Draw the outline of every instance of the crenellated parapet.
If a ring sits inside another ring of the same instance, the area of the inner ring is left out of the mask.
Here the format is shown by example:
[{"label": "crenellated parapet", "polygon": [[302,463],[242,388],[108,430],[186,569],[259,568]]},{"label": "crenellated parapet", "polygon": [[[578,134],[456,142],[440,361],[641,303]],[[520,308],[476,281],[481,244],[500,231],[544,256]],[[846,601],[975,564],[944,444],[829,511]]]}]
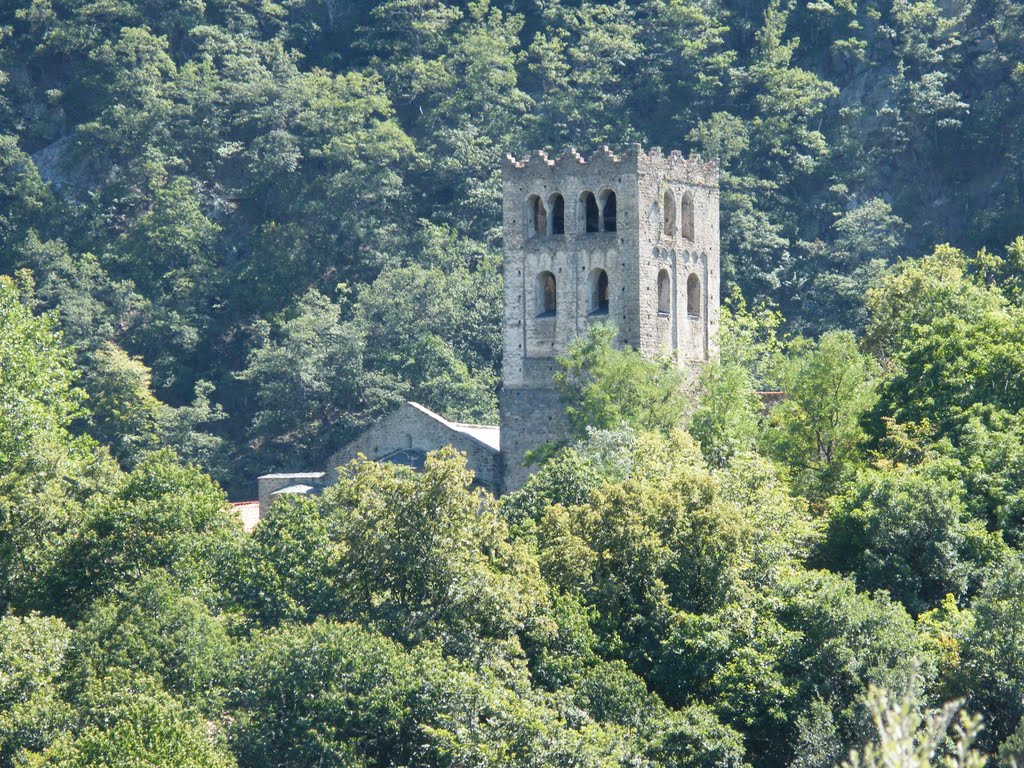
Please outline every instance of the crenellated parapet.
[{"label": "crenellated parapet", "polygon": [[658,176],[667,180],[686,184],[713,187],[719,187],[719,165],[716,159],[706,160],[698,154],[692,153],[687,157],[677,150],[665,155],[660,147],[654,147],[648,152],[639,151],[637,155],[638,172]]},{"label": "crenellated parapet", "polygon": [[588,160],[574,148],[567,148],[558,157],[553,158],[544,150],[535,150],[519,159],[511,154],[506,154],[506,167],[511,170],[535,169],[563,169],[599,163],[619,163],[623,159],[613,153],[608,146],[603,146],[592,153]]},{"label": "crenellated parapet", "polygon": [[719,165],[716,159],[706,160],[693,152],[687,157],[677,150],[665,155],[661,147],[653,147],[646,152],[640,144],[634,144],[620,153],[615,153],[607,145],[600,147],[586,157],[574,148],[569,147],[555,157],[544,150],[535,150],[519,158],[511,154],[506,154],[505,169],[507,174],[527,176],[537,178],[548,178],[557,175],[599,172],[652,174],[672,181],[696,185],[717,187],[719,182]]}]

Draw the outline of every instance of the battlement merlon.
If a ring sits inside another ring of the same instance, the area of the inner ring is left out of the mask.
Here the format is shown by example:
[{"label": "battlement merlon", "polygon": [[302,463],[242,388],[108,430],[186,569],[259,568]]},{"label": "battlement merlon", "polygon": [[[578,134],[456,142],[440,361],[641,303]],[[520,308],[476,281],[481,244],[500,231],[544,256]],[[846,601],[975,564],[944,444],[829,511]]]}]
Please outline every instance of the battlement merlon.
[{"label": "battlement merlon", "polygon": [[666,180],[706,187],[719,188],[719,165],[717,160],[704,160],[700,155],[692,154],[688,157],[677,151],[664,155],[661,147],[654,147],[647,153],[640,144],[635,144],[622,153],[616,154],[607,146],[602,146],[585,159],[575,148],[569,148],[556,157],[551,157],[545,150],[535,150],[519,159],[507,153],[504,168],[507,179],[522,175],[537,178],[550,178],[565,172],[575,172],[606,169],[626,174],[655,175]]}]

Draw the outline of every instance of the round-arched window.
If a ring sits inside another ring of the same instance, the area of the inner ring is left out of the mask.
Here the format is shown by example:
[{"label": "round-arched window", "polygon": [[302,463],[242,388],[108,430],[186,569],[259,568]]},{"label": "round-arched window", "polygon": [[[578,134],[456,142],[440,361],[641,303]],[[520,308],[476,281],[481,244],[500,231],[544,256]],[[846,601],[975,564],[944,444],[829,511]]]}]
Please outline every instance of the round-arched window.
[{"label": "round-arched window", "polygon": [[543,237],[547,235],[547,212],[543,200],[537,195],[532,195],[528,198],[527,205],[527,219],[529,226],[528,237]]},{"label": "round-arched window", "polygon": [[684,239],[694,241],[694,209],[692,197],[691,193],[685,193],[682,199],[681,210],[681,235]]},{"label": "round-arched window", "polygon": [[609,295],[610,295],[608,274],[604,269],[596,268],[591,271],[589,279],[589,291],[590,295],[589,308],[589,313],[595,315],[604,314],[608,314],[609,308]]},{"label": "round-arched window", "polygon": [[537,281],[536,292],[537,316],[555,316],[557,309],[557,297],[556,278],[550,271],[545,271],[538,274]]},{"label": "round-arched window", "polygon": [[565,207],[563,195],[555,193],[548,198],[548,209],[550,212],[550,235],[564,235],[565,231],[564,214]]},{"label": "round-arched window", "polygon": [[669,315],[671,312],[671,279],[667,270],[661,269],[658,274],[657,281],[658,303],[658,315]]},{"label": "round-arched window", "polygon": [[602,195],[602,231],[607,232],[617,232],[617,204],[615,192],[611,190],[606,190]]},{"label": "round-arched window", "polygon": [[579,232],[584,233],[596,233],[600,231],[600,212],[595,195],[590,191],[585,191],[581,193],[579,201]]},{"label": "round-arched window", "polygon": [[690,316],[699,317],[701,313],[700,309],[701,301],[701,289],[699,277],[695,274],[690,274],[687,280],[687,311]]},{"label": "round-arched window", "polygon": [[676,213],[675,198],[671,190],[666,190],[663,197],[663,234],[669,237],[675,237],[676,229]]}]

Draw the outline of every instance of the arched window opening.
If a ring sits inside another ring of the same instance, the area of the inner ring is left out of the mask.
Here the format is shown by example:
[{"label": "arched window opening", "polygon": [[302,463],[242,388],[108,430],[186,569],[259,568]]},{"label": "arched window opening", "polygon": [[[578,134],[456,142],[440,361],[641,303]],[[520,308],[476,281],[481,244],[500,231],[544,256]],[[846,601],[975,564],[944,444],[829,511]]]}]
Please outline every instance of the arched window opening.
[{"label": "arched window opening", "polygon": [[671,312],[671,280],[666,269],[659,270],[657,281],[658,301],[658,315],[669,315]]},{"label": "arched window opening", "polygon": [[700,280],[696,274],[690,274],[687,281],[687,311],[689,316],[696,317],[700,316],[701,293]]},{"label": "arched window opening", "polygon": [[555,276],[550,272],[546,271],[539,274],[537,280],[537,312],[538,316],[555,316],[557,308],[557,300],[556,281]]},{"label": "arched window opening", "polygon": [[694,211],[692,197],[688,192],[682,197],[681,234],[683,238],[692,241],[694,240]]},{"label": "arched window opening", "polygon": [[608,232],[617,232],[617,209],[616,196],[614,192],[609,190],[603,196],[603,231]]},{"label": "arched window opening", "polygon": [[529,213],[528,218],[531,228],[530,235],[536,237],[544,237],[547,233],[547,212],[543,202],[540,197],[536,195],[532,195],[528,201],[528,209]]},{"label": "arched window opening", "polygon": [[590,292],[589,313],[595,315],[608,314],[609,308],[609,281],[607,273],[604,269],[596,268],[591,271],[589,280],[590,288]]},{"label": "arched window opening", "polygon": [[676,229],[676,218],[675,199],[670,189],[666,190],[663,199],[663,234],[670,237],[674,237]]},{"label": "arched window opening", "polygon": [[551,235],[564,235],[565,230],[564,221],[564,200],[561,194],[556,193],[549,198],[549,208],[551,212]]},{"label": "arched window opening", "polygon": [[595,195],[589,191],[584,191],[580,197],[581,223],[581,231],[588,233],[596,233],[600,231],[600,212]]}]

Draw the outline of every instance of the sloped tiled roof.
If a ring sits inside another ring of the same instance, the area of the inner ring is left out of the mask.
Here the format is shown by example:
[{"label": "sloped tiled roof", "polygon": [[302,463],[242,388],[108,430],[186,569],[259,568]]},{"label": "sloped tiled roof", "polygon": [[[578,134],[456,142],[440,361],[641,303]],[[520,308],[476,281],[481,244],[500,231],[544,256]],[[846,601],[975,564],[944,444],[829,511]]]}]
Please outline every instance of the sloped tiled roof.
[{"label": "sloped tiled roof", "polygon": [[288,494],[307,495],[316,495],[322,492],[324,486],[301,483],[296,483],[276,490],[270,493],[271,497]]},{"label": "sloped tiled roof", "polygon": [[260,519],[259,501],[243,501],[241,502],[232,502],[230,505],[232,509],[241,519],[245,532],[252,532],[256,526]]},{"label": "sloped tiled roof", "polygon": [[273,473],[261,475],[259,479],[283,479],[306,480],[321,480],[327,473],[321,471],[319,472],[306,472],[284,473]]}]

